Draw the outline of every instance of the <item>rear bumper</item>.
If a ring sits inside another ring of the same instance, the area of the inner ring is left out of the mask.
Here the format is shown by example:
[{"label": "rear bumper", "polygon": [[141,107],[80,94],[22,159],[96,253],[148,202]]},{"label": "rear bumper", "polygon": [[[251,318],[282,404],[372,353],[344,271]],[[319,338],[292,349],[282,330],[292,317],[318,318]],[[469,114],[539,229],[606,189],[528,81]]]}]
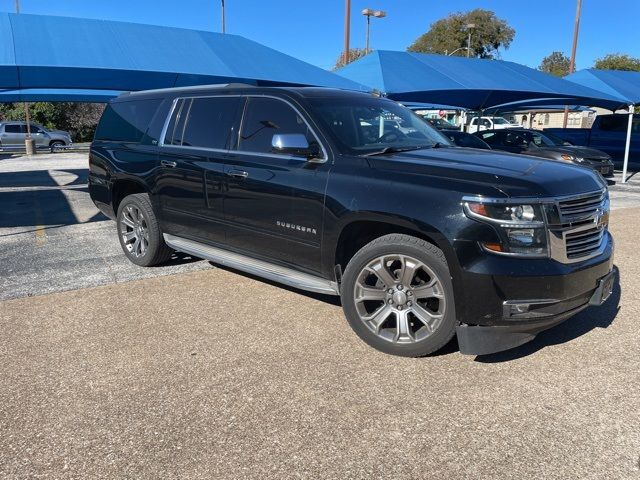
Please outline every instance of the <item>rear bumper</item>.
[{"label": "rear bumper", "polygon": [[[464,276],[469,283],[468,289],[482,284],[482,288],[462,301],[467,305],[470,300],[475,302],[476,317],[459,318],[462,323],[456,328],[461,353],[479,355],[498,352],[521,345],[533,339],[538,333],[561,323],[592,305],[599,305],[607,299],[615,280],[613,270],[613,240],[608,233],[605,251],[601,255],[581,264],[563,265],[551,260],[528,261],[522,260],[517,270],[512,263],[514,259],[488,258],[488,263],[496,269],[494,275],[471,273]],[[457,309],[460,302],[456,301]]]}]

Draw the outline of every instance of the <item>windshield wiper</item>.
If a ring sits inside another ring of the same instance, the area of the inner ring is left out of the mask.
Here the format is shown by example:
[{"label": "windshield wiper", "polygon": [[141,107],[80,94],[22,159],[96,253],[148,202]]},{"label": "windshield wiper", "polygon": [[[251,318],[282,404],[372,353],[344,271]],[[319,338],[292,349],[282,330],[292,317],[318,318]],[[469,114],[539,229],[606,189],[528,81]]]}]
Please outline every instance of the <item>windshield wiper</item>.
[{"label": "windshield wiper", "polygon": [[386,147],[381,150],[367,153],[362,156],[371,156],[403,152],[422,149],[428,146],[413,146],[411,147]]}]

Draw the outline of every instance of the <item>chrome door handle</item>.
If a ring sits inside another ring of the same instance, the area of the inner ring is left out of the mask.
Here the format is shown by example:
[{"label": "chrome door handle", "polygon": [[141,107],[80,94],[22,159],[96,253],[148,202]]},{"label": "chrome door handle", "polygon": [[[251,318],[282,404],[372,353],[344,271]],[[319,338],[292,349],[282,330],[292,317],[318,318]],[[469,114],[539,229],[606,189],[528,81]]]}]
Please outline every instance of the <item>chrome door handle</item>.
[{"label": "chrome door handle", "polygon": [[227,175],[237,178],[241,178],[243,179],[248,177],[249,176],[248,172],[239,170],[231,170],[227,172]]},{"label": "chrome door handle", "polygon": [[165,160],[161,160],[161,165],[165,167],[171,168],[175,168],[177,166],[177,162],[173,161]]}]

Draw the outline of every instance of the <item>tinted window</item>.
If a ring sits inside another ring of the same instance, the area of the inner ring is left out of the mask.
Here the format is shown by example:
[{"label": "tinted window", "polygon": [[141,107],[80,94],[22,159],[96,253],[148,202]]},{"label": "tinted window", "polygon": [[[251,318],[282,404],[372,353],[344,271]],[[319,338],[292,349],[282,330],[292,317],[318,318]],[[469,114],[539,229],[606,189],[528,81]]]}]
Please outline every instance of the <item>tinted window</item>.
[{"label": "tinted window", "polygon": [[182,145],[187,146],[223,149],[227,147],[227,143],[230,136],[240,101],[240,97],[217,97],[213,98],[194,98],[190,107],[182,141]]},{"label": "tinted window", "polygon": [[[39,127],[33,124],[31,124],[30,127],[32,133],[38,133],[42,131]],[[25,129],[26,132],[26,123],[24,127]]]},{"label": "tinted window", "polygon": [[186,116],[186,108],[183,115],[184,103],[186,102],[182,99],[178,99],[175,105],[169,124],[168,124],[163,143],[167,145],[179,145],[181,142],[183,128],[176,128],[176,124],[184,124],[183,120]]},{"label": "tinted window", "polygon": [[119,102],[109,104],[105,110],[96,131],[95,139],[104,140],[128,142],[139,142],[146,131],[161,101],[160,99]]},{"label": "tinted window", "polygon": [[22,125],[14,124],[7,124],[9,125],[5,125],[5,132],[8,133],[22,133],[21,126]]},{"label": "tinted window", "polygon": [[502,141],[504,134],[500,132],[486,132],[488,133],[483,133],[479,135],[482,140],[490,145],[498,145],[502,143]]},{"label": "tinted window", "polygon": [[310,145],[317,142],[304,121],[291,106],[277,99],[267,98],[249,97],[245,115],[243,119],[239,140],[239,149],[244,151],[264,153],[272,153],[272,138],[274,134],[290,134],[297,133],[305,135]]},{"label": "tinted window", "polygon": [[611,131],[624,132],[627,130],[628,120],[628,116],[624,115],[608,115],[601,118],[600,129],[604,131]]}]

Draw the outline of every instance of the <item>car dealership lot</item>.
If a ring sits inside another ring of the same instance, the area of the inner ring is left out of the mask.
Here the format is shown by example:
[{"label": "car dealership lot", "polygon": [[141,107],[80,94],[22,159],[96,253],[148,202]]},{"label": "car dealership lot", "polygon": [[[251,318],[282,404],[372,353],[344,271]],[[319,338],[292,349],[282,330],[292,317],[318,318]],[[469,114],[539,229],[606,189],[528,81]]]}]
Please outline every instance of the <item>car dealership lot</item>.
[{"label": "car dealership lot", "polygon": [[104,219],[91,204],[86,189],[86,155],[62,154],[0,160],[0,299],[0,436],[0,477],[239,478],[361,478],[382,477],[413,478],[633,478],[640,475],[640,408],[639,308],[640,266],[637,254],[640,195],[631,185],[612,187],[612,227],[617,243],[616,262],[621,279],[607,305],[590,309],[517,350],[483,357],[464,357],[450,344],[442,354],[424,359],[404,359],[384,355],[366,346],[351,332],[335,300],[289,290],[238,273],[212,267],[208,262],[177,258],[169,266],[143,270],[128,263],[120,251],[113,223]]}]

